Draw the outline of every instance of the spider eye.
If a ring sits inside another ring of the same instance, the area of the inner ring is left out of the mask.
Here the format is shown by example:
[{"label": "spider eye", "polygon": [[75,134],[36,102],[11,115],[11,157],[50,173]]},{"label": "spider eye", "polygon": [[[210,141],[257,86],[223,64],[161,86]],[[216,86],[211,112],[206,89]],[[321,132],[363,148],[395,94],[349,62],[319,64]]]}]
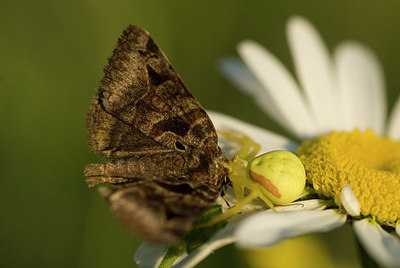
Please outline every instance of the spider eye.
[{"label": "spider eye", "polygon": [[250,163],[249,170],[249,175],[253,180],[261,185],[263,194],[275,204],[282,205],[290,203],[298,198],[304,189],[306,178],[304,166],[298,157],[291,152],[278,150],[280,151],[274,151],[263,154],[257,157]]}]

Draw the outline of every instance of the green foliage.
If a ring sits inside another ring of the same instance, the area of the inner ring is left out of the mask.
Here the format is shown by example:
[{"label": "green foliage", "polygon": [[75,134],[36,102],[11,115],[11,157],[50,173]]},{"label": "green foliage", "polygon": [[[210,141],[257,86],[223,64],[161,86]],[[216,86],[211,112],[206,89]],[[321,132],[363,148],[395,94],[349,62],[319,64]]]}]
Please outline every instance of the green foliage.
[{"label": "green foliage", "polygon": [[[187,244],[186,249],[187,253],[189,254],[197,248],[199,247],[211,238],[211,236],[224,227],[228,223],[226,221],[222,221],[214,225],[206,227],[197,228],[193,230],[188,234],[186,235],[185,240]],[[217,205],[212,207],[202,216],[198,222],[198,224],[202,224],[207,222],[213,217],[222,213],[222,209],[220,205]]]},{"label": "green foliage", "polygon": [[[226,226],[227,222],[223,221],[214,225],[205,227],[197,228],[188,233],[182,241],[175,245],[169,247],[159,267],[160,268],[169,268],[179,256],[181,256],[185,251],[189,254],[209,240],[214,233]],[[198,220],[197,224],[202,224],[206,223],[213,217],[222,213],[222,209],[220,205],[215,205],[205,212],[199,220]]]},{"label": "green foliage", "polygon": [[169,247],[165,255],[158,268],[169,268],[175,261],[175,260],[185,252],[185,244],[186,243],[182,242],[180,244],[173,246]]}]

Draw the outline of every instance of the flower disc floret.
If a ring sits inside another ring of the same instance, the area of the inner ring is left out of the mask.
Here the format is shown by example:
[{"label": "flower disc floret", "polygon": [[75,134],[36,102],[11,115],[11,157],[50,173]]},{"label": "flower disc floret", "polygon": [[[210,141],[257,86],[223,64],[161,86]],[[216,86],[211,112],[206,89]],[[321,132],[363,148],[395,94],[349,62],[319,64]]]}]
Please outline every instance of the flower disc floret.
[{"label": "flower disc floret", "polygon": [[372,216],[378,221],[383,224],[394,226],[400,215],[400,142],[387,138],[382,138],[375,135],[370,129],[363,133],[357,130],[350,132],[334,132],[302,143],[296,153],[304,164],[308,182],[312,184],[318,194],[333,199],[337,205],[341,207],[340,191],[346,184],[350,184],[350,186],[361,205],[361,216]]}]

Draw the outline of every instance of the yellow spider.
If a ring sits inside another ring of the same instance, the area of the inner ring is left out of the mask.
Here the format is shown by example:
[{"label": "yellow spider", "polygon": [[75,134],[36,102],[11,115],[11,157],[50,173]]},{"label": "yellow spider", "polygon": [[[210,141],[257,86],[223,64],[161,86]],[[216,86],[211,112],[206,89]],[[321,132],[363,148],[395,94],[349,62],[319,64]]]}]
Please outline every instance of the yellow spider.
[{"label": "yellow spider", "polygon": [[[219,134],[242,145],[237,155],[230,160],[226,166],[229,170],[229,176],[237,202],[235,206],[231,208],[224,213],[214,217],[205,224],[201,225],[200,227],[213,225],[223,220],[226,220],[239,212],[246,205],[250,203],[258,197],[275,212],[274,205],[285,205],[299,198],[304,189],[306,180],[306,176],[304,168],[299,158],[291,152],[279,150],[270,152],[256,156],[261,149],[260,145],[244,134],[238,135],[234,135],[224,131],[219,131]],[[248,193],[245,197],[245,189],[247,189]]]}]

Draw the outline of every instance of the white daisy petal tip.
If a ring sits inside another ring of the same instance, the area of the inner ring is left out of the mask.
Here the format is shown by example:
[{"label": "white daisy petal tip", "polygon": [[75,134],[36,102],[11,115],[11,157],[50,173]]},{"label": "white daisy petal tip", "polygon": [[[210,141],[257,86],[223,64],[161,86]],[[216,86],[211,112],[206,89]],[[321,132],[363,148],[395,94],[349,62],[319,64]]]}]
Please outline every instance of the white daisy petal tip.
[{"label": "white daisy petal tip", "polygon": [[255,41],[254,41],[250,39],[245,39],[241,41],[240,41],[237,46],[237,49],[239,52],[245,50],[249,49],[253,49],[255,47],[263,48],[260,44]]},{"label": "white daisy petal tip", "polygon": [[245,63],[254,74],[265,90],[259,93],[258,100],[261,96],[266,99],[275,106],[272,117],[293,134],[299,137],[308,137],[316,132],[316,127],[313,123],[313,116],[309,110],[297,83],[292,74],[276,56],[267,49],[253,41],[246,40],[241,42],[238,47],[238,53]]},{"label": "white daisy petal tip", "polygon": [[259,82],[254,75],[243,62],[243,61],[238,58],[223,58],[218,61],[218,68],[221,73],[230,80],[230,82],[239,87],[245,94],[249,94],[251,96],[255,96],[259,90],[262,90],[262,86]]},{"label": "white daisy petal tip", "polygon": [[139,267],[148,268],[154,267],[158,267],[162,260],[166,252],[166,248],[167,247],[158,245],[160,246],[149,244],[151,243],[143,242],[136,251],[134,255],[134,260]]},{"label": "white daisy petal tip", "polygon": [[[373,69],[372,71],[374,75],[379,75],[380,80],[384,79],[383,74],[384,73],[382,64],[377,55],[369,46],[365,44],[355,40],[348,40],[340,43],[336,48],[335,52],[338,51],[341,53],[356,54],[354,55],[362,60],[364,64],[369,65],[368,67]],[[384,81],[379,81],[380,83],[384,83]],[[382,89],[385,90],[385,88]]]},{"label": "white daisy petal tip", "polygon": [[305,97],[321,133],[325,133],[333,129],[341,128],[341,124],[340,113],[332,113],[338,106],[338,100],[335,88],[336,84],[335,81],[334,68],[331,56],[322,38],[316,28],[310,22],[303,18],[297,16],[288,21],[286,33],[290,50],[294,61],[294,65],[298,80],[304,92]]},{"label": "white daisy petal tip", "polygon": [[385,81],[382,67],[378,58],[374,52],[367,46],[356,41],[346,41],[339,44],[335,50],[334,54],[339,88],[339,94],[341,101],[341,105],[344,112],[350,118],[343,118],[348,122],[348,126],[352,126],[356,125],[362,130],[369,128],[373,128],[377,134],[384,135],[386,112],[387,108],[385,88]]},{"label": "white daisy petal tip", "polygon": [[302,28],[313,28],[315,27],[309,22],[309,20],[302,16],[298,15],[292,15],[287,21],[287,30],[299,27]]},{"label": "white daisy petal tip", "polygon": [[342,204],[348,214],[352,216],[359,216],[360,214],[360,204],[357,198],[351,188],[349,184],[346,184],[342,189],[340,195]]},{"label": "white daisy petal tip", "polygon": [[391,234],[387,232],[378,224],[371,222],[367,219],[362,219],[364,220],[357,221],[353,223],[353,228],[360,242],[368,253],[380,266],[387,267],[400,267],[400,239],[398,236]]},{"label": "white daisy petal tip", "polygon": [[346,216],[340,214],[333,210],[325,210],[321,211],[313,210],[305,210],[301,211],[279,212],[273,213],[261,212],[242,221],[235,232],[234,236],[236,237],[238,247],[245,248],[268,247],[279,243],[287,239],[293,238],[317,232],[326,232],[342,226],[346,220]]}]

